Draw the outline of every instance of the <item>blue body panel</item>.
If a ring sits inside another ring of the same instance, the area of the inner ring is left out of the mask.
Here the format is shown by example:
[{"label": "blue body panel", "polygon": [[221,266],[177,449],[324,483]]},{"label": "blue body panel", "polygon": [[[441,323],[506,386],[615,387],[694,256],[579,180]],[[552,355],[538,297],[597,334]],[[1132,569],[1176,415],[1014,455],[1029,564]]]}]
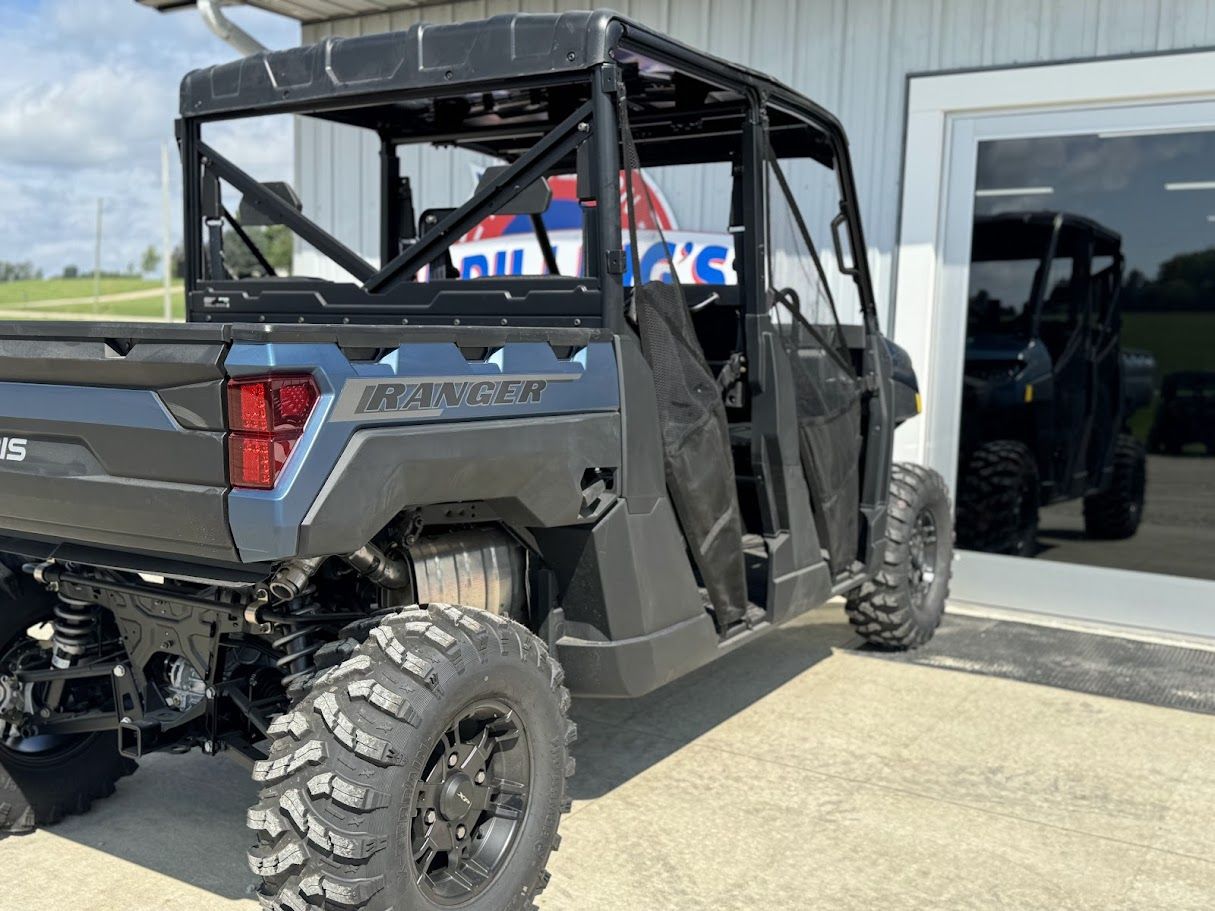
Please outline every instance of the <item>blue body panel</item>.
[{"label": "blue body panel", "polygon": [[321,396],[274,490],[232,490],[228,496],[228,514],[234,542],[244,562],[269,561],[297,554],[299,526],[355,433],[366,427],[461,422],[617,411],[620,406],[616,356],[611,342],[592,342],[567,360],[559,359],[549,344],[532,342],[506,343],[483,362],[470,362],[454,343],[405,343],[373,363],[351,362],[335,344],[234,343],[224,363],[231,377],[263,375],[276,372],[311,372]]}]

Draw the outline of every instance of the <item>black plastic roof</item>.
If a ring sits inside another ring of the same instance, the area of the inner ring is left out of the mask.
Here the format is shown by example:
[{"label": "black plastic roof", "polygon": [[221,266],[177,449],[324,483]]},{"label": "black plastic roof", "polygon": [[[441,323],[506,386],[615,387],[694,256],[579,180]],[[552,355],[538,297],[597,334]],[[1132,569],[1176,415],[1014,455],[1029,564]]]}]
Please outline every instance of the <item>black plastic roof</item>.
[{"label": "black plastic roof", "polygon": [[1069,255],[1070,245],[1081,237],[1090,236],[1094,239],[1094,251],[1096,255],[1116,255],[1121,247],[1121,234],[1087,217],[1072,213],[1046,210],[1042,211],[1013,212],[975,217],[972,257],[979,260],[998,260],[1020,258],[1035,258],[1045,254],[1045,245],[1058,222],[1060,230],[1060,254]]},{"label": "black plastic roof", "polygon": [[450,24],[417,24],[404,31],[356,37],[330,37],[315,45],[261,53],[187,74],[181,86],[181,112],[185,117],[242,111],[257,112],[331,100],[339,104],[389,93],[428,92],[467,85],[489,86],[508,78],[549,76],[577,71],[607,60],[612,17],[610,13],[575,12],[571,13],[509,15]]},{"label": "black plastic roof", "polygon": [[812,117],[842,138],[842,129],[832,115],[778,81],[742,66],[705,54],[608,9],[554,14],[511,14],[455,23],[415,25],[404,31],[356,37],[330,37],[315,45],[262,53],[188,73],[181,85],[181,114],[190,117],[317,111],[324,108],[376,103],[408,95],[433,96],[437,90],[493,90],[506,80],[561,78],[608,61],[622,38],[646,54],[698,72],[724,86],[761,91]]}]

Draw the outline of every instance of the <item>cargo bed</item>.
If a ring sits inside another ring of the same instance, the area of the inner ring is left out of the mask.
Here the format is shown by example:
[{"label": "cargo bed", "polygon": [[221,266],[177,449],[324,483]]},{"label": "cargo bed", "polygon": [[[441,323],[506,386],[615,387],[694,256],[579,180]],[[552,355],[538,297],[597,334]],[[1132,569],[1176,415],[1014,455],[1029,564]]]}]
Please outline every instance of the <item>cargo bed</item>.
[{"label": "cargo bed", "polygon": [[[307,372],[329,364],[325,387],[372,365],[386,353],[411,343],[448,343],[475,361],[502,344],[545,342],[556,350],[580,348],[606,334],[597,329],[501,327],[363,326],[225,323],[0,322],[0,439],[25,441],[0,455],[0,536],[36,541],[73,544],[202,562],[237,563],[288,555],[294,548],[300,520],[341,449],[314,460],[307,490],[243,494],[242,510],[271,511],[276,541],[235,540],[227,451],[225,382],[230,375],[278,369],[285,358]],[[286,510],[287,496],[299,499]],[[238,367],[230,362],[236,347]]]}]

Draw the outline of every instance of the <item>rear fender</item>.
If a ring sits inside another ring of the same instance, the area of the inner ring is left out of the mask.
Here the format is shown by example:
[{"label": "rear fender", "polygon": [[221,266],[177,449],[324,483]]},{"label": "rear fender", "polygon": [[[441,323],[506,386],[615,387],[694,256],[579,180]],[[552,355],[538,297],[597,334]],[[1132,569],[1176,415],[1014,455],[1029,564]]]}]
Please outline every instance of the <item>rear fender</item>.
[{"label": "rear fender", "polygon": [[[249,562],[345,552],[359,548],[406,506],[502,499],[529,523],[576,521],[581,503],[578,485],[563,482],[591,467],[620,467],[619,390],[616,360],[612,342],[592,342],[563,360],[544,342],[507,342],[482,361],[471,361],[451,342],[405,343],[374,362],[351,362],[335,344],[240,343],[233,346],[224,365],[231,377],[252,376],[275,372],[311,372],[321,396],[274,491],[233,490],[227,498],[232,534],[242,559]],[[546,476],[558,492],[545,488]]]}]

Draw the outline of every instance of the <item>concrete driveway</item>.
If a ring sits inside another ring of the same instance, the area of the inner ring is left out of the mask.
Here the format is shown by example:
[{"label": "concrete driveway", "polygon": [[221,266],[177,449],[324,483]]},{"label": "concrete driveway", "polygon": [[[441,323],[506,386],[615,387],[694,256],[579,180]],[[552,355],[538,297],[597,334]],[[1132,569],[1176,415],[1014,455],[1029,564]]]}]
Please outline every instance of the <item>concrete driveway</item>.
[{"label": "concrete driveway", "polygon": [[1113,541],[1089,539],[1085,535],[1081,499],[1045,507],[1041,512],[1037,559],[1166,574],[1203,579],[1215,579],[1215,527],[1210,519],[1215,513],[1215,459],[1193,454],[1170,456],[1152,454],[1147,457],[1147,488],[1142,519],[1138,531],[1131,538]]},{"label": "concrete driveway", "polygon": [[[695,909],[1027,909],[1115,911],[1210,910],[1215,900],[1215,717],[876,659],[839,649],[853,640],[839,610],[829,609],[811,615],[714,665],[636,703],[576,703],[580,734],[573,814],[566,819],[541,911],[651,911]],[[194,755],[152,757],[91,813],[44,832],[0,842],[0,911],[118,911],[254,909],[243,859],[243,815],[255,792],[237,765]]]}]

